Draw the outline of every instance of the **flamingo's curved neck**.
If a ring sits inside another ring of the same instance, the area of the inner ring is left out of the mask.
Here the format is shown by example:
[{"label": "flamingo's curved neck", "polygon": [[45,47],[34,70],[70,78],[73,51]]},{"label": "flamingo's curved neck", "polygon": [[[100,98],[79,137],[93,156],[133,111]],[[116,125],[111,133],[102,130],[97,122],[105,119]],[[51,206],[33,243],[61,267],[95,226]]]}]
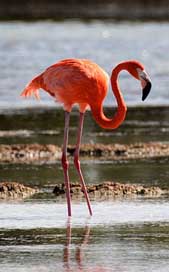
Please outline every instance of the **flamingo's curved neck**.
[{"label": "flamingo's curved neck", "polygon": [[118,127],[124,121],[126,114],[127,108],[122,95],[120,89],[118,82],[118,76],[121,70],[128,70],[125,64],[126,63],[121,63],[115,67],[112,72],[111,79],[112,90],[116,98],[117,103],[118,107],[116,112],[112,119],[107,118],[104,114],[103,109],[103,104],[96,106],[91,106],[92,113],[94,118],[99,125],[104,128],[109,129],[114,129]]}]

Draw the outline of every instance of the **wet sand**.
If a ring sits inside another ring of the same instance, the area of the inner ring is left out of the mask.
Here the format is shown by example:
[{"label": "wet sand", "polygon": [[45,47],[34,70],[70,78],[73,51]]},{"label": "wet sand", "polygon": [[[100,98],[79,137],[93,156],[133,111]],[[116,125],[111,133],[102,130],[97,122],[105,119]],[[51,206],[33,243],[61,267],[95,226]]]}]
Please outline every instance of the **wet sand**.
[{"label": "wet sand", "polygon": [[[99,201],[99,200],[103,200],[112,199],[118,197],[127,197],[140,196],[157,197],[168,192],[165,190],[163,190],[156,186],[152,186],[150,187],[141,185],[131,184],[124,184],[111,181],[107,181],[99,184],[89,185],[87,185],[87,190],[89,195],[91,199]],[[84,196],[84,194],[79,183],[71,183],[71,187],[70,191],[72,199],[77,199],[85,197]],[[53,192],[56,196],[60,196],[65,197],[65,187],[64,183],[55,186]]]},{"label": "wet sand", "polygon": [[[95,200],[96,201],[112,199],[119,197],[121,198],[124,197],[142,196],[151,197],[158,197],[163,194],[168,194],[168,190],[163,190],[157,186],[147,186],[136,184],[126,184],[110,181],[105,181],[98,184],[93,184],[87,185],[87,190],[91,200]],[[0,181],[0,200],[18,200],[31,197],[35,194],[39,193],[43,194],[45,192],[42,190],[40,191],[39,189],[30,187],[17,182],[5,181]],[[57,197],[65,198],[66,194],[65,183],[60,183],[55,186],[53,190],[49,187],[48,190],[48,194],[51,194],[52,198],[52,193],[56,196],[58,201],[60,199]],[[71,189],[70,191],[72,199],[80,199],[84,198],[84,194],[80,184],[76,182],[77,183],[71,183]]]},{"label": "wet sand", "polygon": [[21,199],[29,197],[38,192],[38,189],[32,188],[24,185],[17,182],[1,181],[0,182],[0,199],[6,200],[17,199]]},{"label": "wet sand", "polygon": [[[119,144],[112,144],[108,145],[102,144],[82,144],[80,151],[80,157],[95,157],[110,159],[118,161],[121,160],[144,159],[148,159],[164,157],[169,157],[169,143],[153,142],[148,143],[124,144],[125,145]],[[29,144],[18,144],[14,145],[0,145],[0,163],[25,163],[42,162],[46,161],[51,162],[55,161],[61,158],[62,151],[60,147],[56,145]],[[69,145],[67,151],[69,156],[73,156],[75,150],[75,146]]]}]

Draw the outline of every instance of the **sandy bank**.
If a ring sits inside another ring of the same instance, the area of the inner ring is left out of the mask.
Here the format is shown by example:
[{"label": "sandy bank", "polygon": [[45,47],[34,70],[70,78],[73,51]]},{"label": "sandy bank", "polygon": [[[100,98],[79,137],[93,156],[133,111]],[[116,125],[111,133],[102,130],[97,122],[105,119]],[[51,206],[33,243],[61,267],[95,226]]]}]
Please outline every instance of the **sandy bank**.
[{"label": "sandy bank", "polygon": [[38,192],[38,189],[35,189],[24,185],[16,182],[2,181],[0,183],[0,199],[6,200],[13,199],[21,199],[29,197]]},{"label": "sandy bank", "polygon": [[[116,197],[123,197],[142,196],[146,196],[151,197],[160,196],[160,195],[165,193],[165,191],[164,191],[158,187],[154,186],[150,187],[146,187],[142,185],[130,184],[123,184],[115,182],[108,181],[95,185],[87,185],[87,190],[91,199],[98,200],[106,199],[110,199]],[[83,190],[82,192],[81,187],[79,183],[72,183],[71,186],[71,194],[72,198],[80,198],[84,197]],[[65,197],[65,185],[63,184],[58,184],[60,185],[56,185],[53,191],[53,192],[56,196],[60,196]]]},{"label": "sandy bank", "polygon": [[[105,158],[115,160],[146,159],[156,158],[163,157],[169,157],[169,143],[153,142],[147,143],[141,143],[125,145],[119,144],[103,145],[105,144],[85,144],[81,146],[80,155],[81,156]],[[48,162],[52,162],[57,160],[61,158],[62,153],[61,148],[55,145],[28,144],[17,144],[13,145],[0,145],[0,163],[26,163],[43,162],[47,161]],[[68,156],[73,156],[74,151],[76,146],[68,146]]]}]

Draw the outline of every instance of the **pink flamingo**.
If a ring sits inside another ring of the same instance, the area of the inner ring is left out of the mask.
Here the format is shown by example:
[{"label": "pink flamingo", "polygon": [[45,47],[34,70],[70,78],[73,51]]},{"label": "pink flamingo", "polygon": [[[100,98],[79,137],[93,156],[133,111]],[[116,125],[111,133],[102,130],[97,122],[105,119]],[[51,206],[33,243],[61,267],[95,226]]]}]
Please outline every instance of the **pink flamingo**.
[{"label": "pink flamingo", "polygon": [[70,113],[73,105],[78,103],[80,111],[80,119],[79,123],[76,147],[74,154],[74,163],[78,173],[83,191],[86,199],[90,215],[92,215],[92,211],[87,191],[81,170],[79,158],[79,153],[84,119],[84,115],[87,107],[90,107],[94,119],[100,126],[106,129],[116,129],[125,119],[127,108],[120,90],[118,83],[118,76],[121,70],[127,70],[135,79],[140,80],[143,89],[142,100],[145,100],[149,93],[151,88],[151,84],[150,79],[144,69],[144,66],[136,60],[125,61],[118,64],[113,70],[110,78],[113,92],[117,101],[118,108],[116,113],[111,120],[105,116],[103,110],[103,101],[107,93],[109,80],[109,77],[105,71],[95,63],[89,60],[83,59],[65,59],[47,68],[44,72],[33,79],[26,87],[20,96],[28,97],[34,94],[37,99],[39,98],[39,94],[38,90],[41,88],[47,92],[59,102],[62,103],[65,111],[65,124],[62,157],[62,164],[64,175],[68,212],[68,216],[71,216],[71,208],[70,185],[68,170],[69,166],[67,158],[67,149],[69,126]]}]

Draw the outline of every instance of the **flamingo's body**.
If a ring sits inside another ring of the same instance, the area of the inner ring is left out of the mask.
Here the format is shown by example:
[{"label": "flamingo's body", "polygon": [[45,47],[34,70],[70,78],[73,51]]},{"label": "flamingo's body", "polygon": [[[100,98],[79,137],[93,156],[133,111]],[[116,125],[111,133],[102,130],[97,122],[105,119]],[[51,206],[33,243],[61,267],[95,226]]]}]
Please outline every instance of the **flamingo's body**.
[{"label": "flamingo's body", "polygon": [[66,154],[68,137],[68,132],[70,113],[73,105],[78,103],[80,111],[80,119],[77,143],[74,158],[75,165],[79,174],[82,186],[87,202],[90,214],[92,214],[91,207],[86,188],[80,168],[79,155],[79,151],[83,124],[84,114],[87,108],[90,107],[93,116],[96,121],[101,127],[109,129],[115,129],[122,123],[125,118],[127,108],[117,82],[118,75],[121,70],[126,70],[134,77],[140,80],[143,88],[143,101],[149,93],[151,86],[150,80],[145,72],[143,65],[136,61],[130,61],[122,62],[116,66],[112,72],[111,79],[112,88],[117,101],[118,107],[116,114],[112,119],[108,119],[103,112],[103,101],[107,93],[109,80],[109,77],[105,71],[96,64],[88,60],[82,59],[65,59],[49,67],[41,74],[33,79],[25,88],[21,95],[26,97],[34,94],[38,99],[39,97],[38,89],[42,88],[46,91],[58,101],[62,103],[65,111],[65,124],[64,139],[62,161],[67,191],[68,215],[71,215],[70,187],[68,171],[68,163]]}]

